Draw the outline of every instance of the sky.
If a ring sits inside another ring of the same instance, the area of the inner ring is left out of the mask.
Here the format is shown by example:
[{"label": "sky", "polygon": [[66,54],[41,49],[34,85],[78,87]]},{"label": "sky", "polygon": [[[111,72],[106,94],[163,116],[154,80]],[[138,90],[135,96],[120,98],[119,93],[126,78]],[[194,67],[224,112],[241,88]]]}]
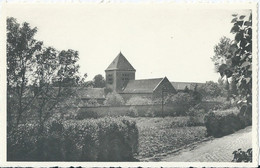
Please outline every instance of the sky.
[{"label": "sky", "polygon": [[230,31],[232,25],[231,20],[234,13],[248,15],[250,11],[246,9],[232,5],[232,9],[227,7],[229,5],[215,6],[213,5],[209,6],[162,4],[153,5],[149,4],[104,4],[56,5],[8,5],[6,10],[7,16],[17,17],[17,21],[21,23],[26,21],[33,27],[37,27],[38,31],[35,37],[44,42],[45,46],[51,46],[59,50],[73,49],[79,51],[80,74],[88,73],[87,80],[92,80],[95,75],[100,74],[105,75],[104,71],[118,54],[120,50],[136,70],[136,79],[142,79],[167,77],[170,81],[183,82],[194,82],[217,81],[220,76],[215,70],[214,65],[210,58],[214,55],[214,47],[223,36],[234,38]]}]

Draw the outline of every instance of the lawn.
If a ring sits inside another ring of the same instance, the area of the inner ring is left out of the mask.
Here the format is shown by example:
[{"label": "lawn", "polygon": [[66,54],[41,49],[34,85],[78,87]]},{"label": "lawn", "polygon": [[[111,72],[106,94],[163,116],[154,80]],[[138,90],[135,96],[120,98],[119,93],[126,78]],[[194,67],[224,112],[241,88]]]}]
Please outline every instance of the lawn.
[{"label": "lawn", "polygon": [[138,159],[142,159],[155,156],[156,154],[160,154],[165,153],[184,146],[191,143],[196,142],[205,138],[206,134],[206,129],[204,126],[188,127],[186,125],[188,121],[188,117],[171,117],[159,118],[139,117],[133,119],[136,121],[139,132],[139,154]]}]

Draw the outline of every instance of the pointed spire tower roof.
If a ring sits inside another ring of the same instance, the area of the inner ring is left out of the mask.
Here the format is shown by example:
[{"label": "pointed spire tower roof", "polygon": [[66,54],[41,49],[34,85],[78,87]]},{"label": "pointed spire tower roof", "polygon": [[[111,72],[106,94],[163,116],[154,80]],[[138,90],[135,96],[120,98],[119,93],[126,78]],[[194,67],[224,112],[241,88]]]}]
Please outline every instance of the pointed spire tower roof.
[{"label": "pointed spire tower roof", "polygon": [[110,65],[108,67],[105,71],[114,70],[123,70],[132,71],[136,71],[133,67],[120,51],[120,52]]}]

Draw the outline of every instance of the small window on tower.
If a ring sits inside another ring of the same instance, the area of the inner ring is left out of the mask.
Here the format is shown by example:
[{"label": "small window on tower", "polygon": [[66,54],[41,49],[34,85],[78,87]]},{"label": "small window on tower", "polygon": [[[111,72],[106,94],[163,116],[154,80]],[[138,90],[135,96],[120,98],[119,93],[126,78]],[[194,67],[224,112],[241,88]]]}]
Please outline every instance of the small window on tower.
[{"label": "small window on tower", "polygon": [[113,79],[112,74],[108,74],[107,79],[109,84],[113,84]]}]

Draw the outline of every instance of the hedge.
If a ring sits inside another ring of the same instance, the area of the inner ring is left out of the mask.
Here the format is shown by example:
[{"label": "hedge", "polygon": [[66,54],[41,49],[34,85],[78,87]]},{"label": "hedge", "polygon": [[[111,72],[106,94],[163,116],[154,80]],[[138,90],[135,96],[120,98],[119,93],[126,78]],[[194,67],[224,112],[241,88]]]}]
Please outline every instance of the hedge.
[{"label": "hedge", "polygon": [[138,130],[135,123],[127,118],[124,118],[112,118],[90,119],[78,121],[72,120],[63,122],[55,121],[51,122],[46,125],[43,133],[41,134],[37,133],[37,126],[30,124],[21,125],[17,131],[8,134],[8,156],[7,160],[10,161],[131,161],[135,160],[134,157],[138,150]]},{"label": "hedge", "polygon": [[252,108],[250,105],[249,107],[243,108],[241,108],[240,112],[237,114],[232,113],[225,115],[221,114],[221,115],[216,112],[211,112],[206,115],[204,119],[206,128],[207,128],[207,132],[208,136],[221,137],[235,132],[236,131],[252,124]]}]

